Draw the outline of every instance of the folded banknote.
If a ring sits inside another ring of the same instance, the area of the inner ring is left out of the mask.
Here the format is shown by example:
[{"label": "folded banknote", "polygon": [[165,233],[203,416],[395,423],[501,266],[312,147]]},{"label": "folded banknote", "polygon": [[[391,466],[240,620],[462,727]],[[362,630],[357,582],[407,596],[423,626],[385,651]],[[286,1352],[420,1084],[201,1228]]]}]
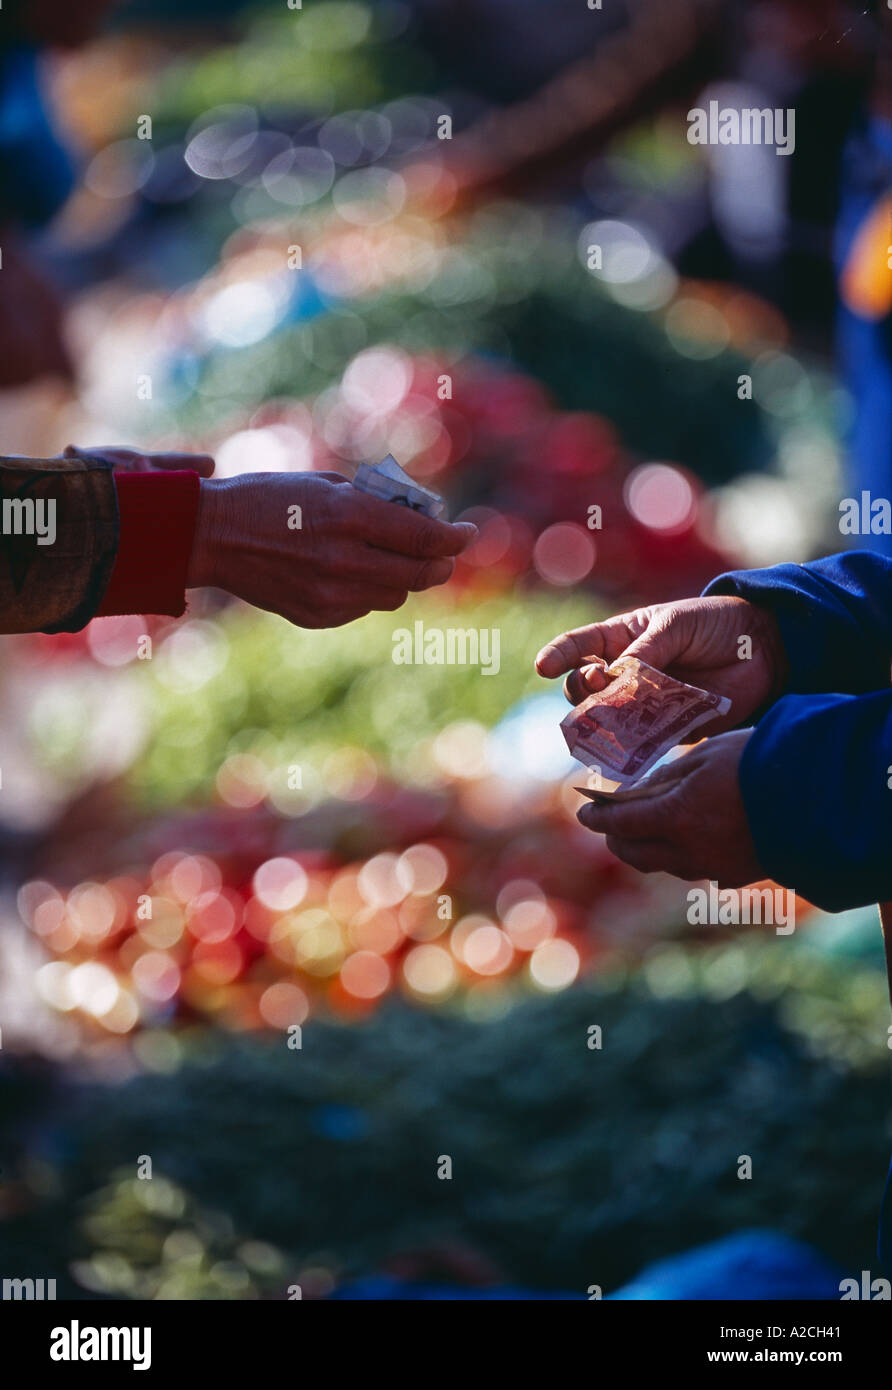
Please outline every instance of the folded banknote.
[{"label": "folded banknote", "polygon": [[[626,793],[664,755],[700,725],[729,713],[732,701],[674,679],[634,657],[621,657],[605,669],[608,685],[579,704],[560,724],[571,754],[597,773],[597,785],[592,790],[593,797],[606,793]],[[653,794],[645,781],[635,788],[636,796]]]},{"label": "folded banknote", "polygon": [[370,495],[405,506],[434,518],[444,518],[446,509],[443,500],[438,494],[416,483],[401,467],[390,454],[382,462],[374,465],[360,464],[353,481],[354,487]]}]

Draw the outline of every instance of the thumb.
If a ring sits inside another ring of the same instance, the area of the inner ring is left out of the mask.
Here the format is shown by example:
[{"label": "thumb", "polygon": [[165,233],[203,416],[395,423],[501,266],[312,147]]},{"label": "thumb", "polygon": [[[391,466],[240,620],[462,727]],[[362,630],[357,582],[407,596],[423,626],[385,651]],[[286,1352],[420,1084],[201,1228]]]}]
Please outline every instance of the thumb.
[{"label": "thumb", "polygon": [[[685,644],[680,638],[677,623],[651,622],[647,628],[615,657],[613,661],[633,657],[657,669],[666,670],[678,657]],[[571,701],[578,702],[589,694],[602,691],[611,679],[607,673],[610,664],[604,658],[598,658],[569,675],[565,683],[565,692]]]}]

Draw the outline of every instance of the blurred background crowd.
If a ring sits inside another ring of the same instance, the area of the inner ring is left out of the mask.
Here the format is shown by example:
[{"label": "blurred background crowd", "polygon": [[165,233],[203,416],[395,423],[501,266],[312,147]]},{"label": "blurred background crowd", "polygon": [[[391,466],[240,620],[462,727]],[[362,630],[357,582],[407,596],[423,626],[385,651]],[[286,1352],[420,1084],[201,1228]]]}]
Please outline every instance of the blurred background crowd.
[{"label": "blurred background crowd", "polygon": [[[721,569],[839,550],[838,500],[859,486],[890,486],[882,371],[889,321],[840,288],[849,224],[885,188],[869,103],[875,20],[863,5],[605,0],[601,13],[569,0],[286,0],[23,4],[4,6],[0,72],[0,442],[3,452],[50,456],[71,442],[210,452],[218,473],[352,468],[388,453],[481,530],[448,587],[343,629],[315,633],[206,593],[183,619],[101,618],[77,634],[0,637],[0,1250],[4,1274],[57,1277],[60,1297],[243,1298],[491,1290],[583,1297],[591,1284],[632,1297],[641,1270],[706,1243],[737,1237],[694,1275],[653,1275],[648,1296],[778,1290],[792,1261],[798,1292],[824,1292],[870,1263],[888,1139],[876,1117],[888,1112],[885,973],[873,910],[827,918],[802,901],[793,937],[745,927],[690,927],[685,884],[628,870],[575,822],[574,774],[557,727],[566,705],[531,672],[534,652],[557,631],[639,603],[696,593]],[[795,152],[688,144],[686,111],[708,103],[796,108]],[[392,664],[392,633],[414,623],[501,631],[501,670]],[[138,1156],[152,1157],[153,1182],[136,1179]],[[133,657],[141,634],[152,636],[152,660]],[[453,1157],[453,1181],[436,1178],[442,1154]],[[737,1178],[742,1153],[753,1155],[753,1180]]]}]

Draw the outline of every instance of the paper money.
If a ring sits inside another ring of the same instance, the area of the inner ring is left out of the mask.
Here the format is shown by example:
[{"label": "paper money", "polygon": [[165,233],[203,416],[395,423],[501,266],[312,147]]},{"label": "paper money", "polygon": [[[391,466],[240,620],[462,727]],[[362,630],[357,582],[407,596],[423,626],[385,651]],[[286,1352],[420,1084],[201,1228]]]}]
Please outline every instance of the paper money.
[{"label": "paper money", "polygon": [[667,783],[663,781],[658,781],[645,778],[643,781],[626,788],[621,788],[611,791],[582,787],[574,787],[576,791],[593,802],[621,802],[646,799],[663,794],[667,789]]},{"label": "paper money", "polygon": [[354,487],[368,494],[409,508],[435,518],[444,518],[446,509],[442,498],[436,493],[417,484],[401,467],[390,454],[381,463],[373,465],[360,464],[353,481]]},{"label": "paper money", "polygon": [[[591,791],[592,799],[607,793],[625,794],[665,754],[701,724],[729,713],[732,701],[674,679],[634,657],[622,657],[604,669],[609,682],[603,691],[590,695],[562,721],[561,728],[572,755],[598,773],[598,788]],[[654,794],[644,782],[635,789],[636,795]]]}]

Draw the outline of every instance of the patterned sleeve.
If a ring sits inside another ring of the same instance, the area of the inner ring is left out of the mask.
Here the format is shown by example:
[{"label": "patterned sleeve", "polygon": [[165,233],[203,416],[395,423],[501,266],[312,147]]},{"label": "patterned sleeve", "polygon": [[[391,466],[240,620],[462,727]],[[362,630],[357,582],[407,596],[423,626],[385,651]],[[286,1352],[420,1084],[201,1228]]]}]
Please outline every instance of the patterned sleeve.
[{"label": "patterned sleeve", "polygon": [[110,580],[118,544],[118,510],[113,472],[109,463],[86,457],[39,459],[0,456],[0,633],[76,631],[84,627],[96,611]]}]

